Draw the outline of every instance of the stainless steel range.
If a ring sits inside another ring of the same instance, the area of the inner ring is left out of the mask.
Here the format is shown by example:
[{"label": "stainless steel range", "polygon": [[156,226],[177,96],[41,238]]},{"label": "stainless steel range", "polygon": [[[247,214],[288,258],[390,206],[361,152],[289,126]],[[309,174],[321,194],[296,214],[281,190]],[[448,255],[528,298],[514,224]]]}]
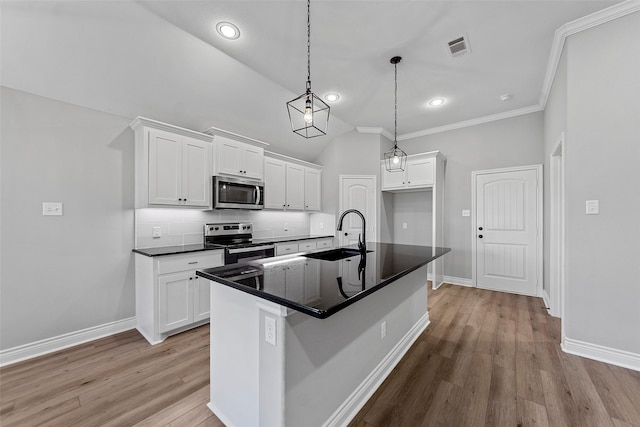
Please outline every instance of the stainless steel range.
[{"label": "stainless steel range", "polygon": [[225,265],[244,262],[260,258],[271,257],[275,256],[275,244],[266,242],[257,242],[253,241],[252,234],[253,225],[250,223],[212,223],[204,225],[204,235],[205,245],[209,247],[224,247],[225,251]]}]

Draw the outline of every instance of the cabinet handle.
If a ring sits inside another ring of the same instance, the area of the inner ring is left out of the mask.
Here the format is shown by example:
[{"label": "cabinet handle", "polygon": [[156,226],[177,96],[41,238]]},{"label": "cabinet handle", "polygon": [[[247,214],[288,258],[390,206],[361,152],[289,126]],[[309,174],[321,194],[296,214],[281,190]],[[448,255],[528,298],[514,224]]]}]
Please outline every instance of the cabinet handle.
[{"label": "cabinet handle", "polygon": [[182,198],[179,198],[178,201],[182,201]]},{"label": "cabinet handle", "polygon": [[189,265],[197,264],[199,262],[197,261],[191,261],[193,262],[188,262]]}]

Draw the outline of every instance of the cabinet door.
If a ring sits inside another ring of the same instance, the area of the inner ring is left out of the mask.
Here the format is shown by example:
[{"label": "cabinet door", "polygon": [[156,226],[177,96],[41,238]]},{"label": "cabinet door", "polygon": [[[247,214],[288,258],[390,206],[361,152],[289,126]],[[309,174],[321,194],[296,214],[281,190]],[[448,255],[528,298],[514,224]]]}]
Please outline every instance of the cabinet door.
[{"label": "cabinet door", "polygon": [[302,302],[304,297],[304,280],[305,276],[304,265],[303,263],[297,263],[285,267],[286,274],[285,287],[285,298],[297,302]]},{"label": "cabinet door", "polygon": [[240,171],[243,170],[241,161],[242,157],[242,148],[240,143],[223,137],[216,137],[218,140],[218,174],[225,174],[237,176],[244,176]]},{"label": "cabinet door", "polygon": [[193,285],[194,293],[194,298],[193,302],[194,308],[193,321],[195,322],[210,318],[210,285],[208,280],[194,275]]},{"label": "cabinet door", "polygon": [[411,160],[407,162],[407,185],[410,187],[421,187],[434,185],[434,158],[427,158],[429,159]]},{"label": "cabinet door", "polygon": [[207,142],[185,137],[183,147],[182,199],[185,205],[207,207],[210,205],[211,192],[210,190],[211,180],[210,155],[210,144]]},{"label": "cabinet door", "polygon": [[193,288],[192,284],[195,273],[191,271],[182,272],[162,275],[158,276],[159,332],[164,332],[188,325],[193,322]]},{"label": "cabinet door", "polygon": [[391,172],[387,171],[384,165],[383,161],[381,166],[382,186],[383,190],[404,188],[406,183],[405,177],[406,171],[399,171]]},{"label": "cabinet door", "polygon": [[304,189],[305,211],[320,211],[321,207],[321,171],[317,170],[318,169],[305,168]]},{"label": "cabinet door", "polygon": [[303,294],[303,303],[309,305],[313,304],[320,299],[320,272],[319,263],[313,262],[307,262],[305,265],[305,277]]},{"label": "cabinet door", "polygon": [[264,192],[265,202],[264,207],[267,209],[284,209],[286,202],[286,162],[269,158],[264,158],[264,178],[265,188]]},{"label": "cabinet door", "polygon": [[263,180],[264,178],[264,161],[263,163],[264,155],[263,156],[264,151],[261,147],[246,146],[243,150],[243,171],[242,175],[248,178]]},{"label": "cabinet door", "polygon": [[179,136],[167,132],[156,130],[149,130],[149,198],[148,203],[151,205],[177,205],[180,203],[178,199],[182,197],[181,193],[182,189],[182,142]]},{"label": "cabinet door", "polygon": [[303,210],[304,206],[304,167],[297,165],[288,163],[286,169],[286,206],[287,210]]}]

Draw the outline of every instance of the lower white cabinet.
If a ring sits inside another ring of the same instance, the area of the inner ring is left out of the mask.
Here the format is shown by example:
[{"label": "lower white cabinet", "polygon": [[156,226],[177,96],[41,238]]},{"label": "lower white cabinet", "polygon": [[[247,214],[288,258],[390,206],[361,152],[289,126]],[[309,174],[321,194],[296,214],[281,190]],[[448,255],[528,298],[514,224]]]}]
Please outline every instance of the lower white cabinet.
[{"label": "lower white cabinet", "polygon": [[211,251],[197,252],[186,254],[150,257],[136,253],[136,309],[137,329],[152,345],[162,341],[168,336],[202,324],[209,318],[210,290],[208,281],[196,275],[196,270],[216,267],[224,265],[223,251]]}]

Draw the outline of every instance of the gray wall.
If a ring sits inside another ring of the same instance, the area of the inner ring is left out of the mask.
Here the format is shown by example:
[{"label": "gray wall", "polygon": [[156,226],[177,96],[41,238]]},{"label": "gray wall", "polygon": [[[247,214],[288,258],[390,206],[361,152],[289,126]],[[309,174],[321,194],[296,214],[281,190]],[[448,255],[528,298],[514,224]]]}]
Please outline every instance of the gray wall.
[{"label": "gray wall", "polygon": [[[393,213],[393,234],[391,242],[396,243],[413,245],[428,246],[432,246],[432,205],[433,191],[426,191],[403,193],[391,193]],[[403,228],[403,224],[407,224],[407,229]]]},{"label": "gray wall", "polygon": [[471,218],[461,216],[462,209],[471,209],[471,171],[536,164],[543,164],[543,112],[529,114],[426,136],[406,141],[399,142],[399,146],[409,154],[438,150],[446,157],[445,179],[444,246],[452,248],[452,252],[444,256],[444,274],[452,277],[471,279],[472,275],[471,241],[472,237]]},{"label": "gray wall", "polygon": [[[375,175],[378,188],[380,188],[380,135],[374,134],[362,134],[354,130],[338,137],[331,141],[327,147],[313,162],[323,166],[322,177],[322,211],[328,214],[339,215],[339,175]],[[378,211],[378,224],[381,219],[381,213]],[[368,235],[366,240],[378,240],[373,238]]]},{"label": "gray wall", "polygon": [[[565,154],[567,199],[566,250],[566,334],[568,338],[640,354],[640,229],[640,42],[640,12],[629,15],[567,38],[567,143]],[[600,200],[600,215],[585,215],[585,200]]]},{"label": "gray wall", "polygon": [[[131,250],[134,242],[133,197],[133,132],[127,127],[130,120],[2,87],[0,93],[2,114],[1,121],[1,201],[0,330],[2,350],[134,316],[134,268]],[[64,216],[42,216],[42,202],[64,202]]]}]

